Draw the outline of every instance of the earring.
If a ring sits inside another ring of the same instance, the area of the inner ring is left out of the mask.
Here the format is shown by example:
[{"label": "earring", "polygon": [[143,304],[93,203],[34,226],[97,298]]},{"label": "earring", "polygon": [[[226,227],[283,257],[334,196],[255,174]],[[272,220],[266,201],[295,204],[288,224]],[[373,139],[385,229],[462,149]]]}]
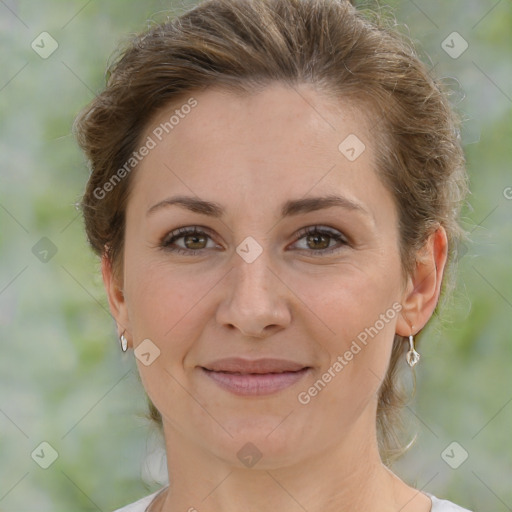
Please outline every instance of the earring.
[{"label": "earring", "polygon": [[415,350],[414,345],[414,338],[412,334],[409,337],[409,345],[410,347],[408,352],[407,353],[406,358],[408,363],[411,368],[413,367],[419,362],[420,358],[420,354]]},{"label": "earring", "polygon": [[124,336],[124,332],[126,332],[127,331],[123,331],[123,333],[120,337],[121,348],[123,352],[126,352],[128,347],[128,341],[126,337]]}]

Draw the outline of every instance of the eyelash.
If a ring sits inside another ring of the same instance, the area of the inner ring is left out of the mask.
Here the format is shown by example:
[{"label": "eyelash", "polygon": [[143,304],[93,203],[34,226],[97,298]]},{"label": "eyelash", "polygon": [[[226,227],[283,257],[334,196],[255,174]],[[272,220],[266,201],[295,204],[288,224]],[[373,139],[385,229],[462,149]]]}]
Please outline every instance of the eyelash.
[{"label": "eyelash", "polygon": [[[195,256],[206,249],[198,249],[198,250],[170,247],[172,243],[181,238],[194,235],[204,235],[211,239],[208,233],[202,231],[195,228],[180,228],[169,233],[163,238],[160,244],[160,247],[167,251],[168,251],[189,256]],[[309,235],[323,235],[333,239],[344,246],[349,245],[345,237],[338,233],[327,229],[316,226],[312,226],[301,229],[295,236],[299,237],[299,240]],[[316,253],[320,256],[323,256],[338,251],[343,247],[333,247],[335,248],[321,249],[309,249],[309,251]],[[308,249],[300,249],[304,250],[308,251]]]}]

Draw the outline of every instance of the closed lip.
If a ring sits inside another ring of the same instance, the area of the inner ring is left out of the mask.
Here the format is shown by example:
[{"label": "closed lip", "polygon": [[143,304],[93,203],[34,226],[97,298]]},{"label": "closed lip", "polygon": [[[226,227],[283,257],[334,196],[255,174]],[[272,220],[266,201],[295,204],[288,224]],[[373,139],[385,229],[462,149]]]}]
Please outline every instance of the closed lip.
[{"label": "closed lip", "polygon": [[296,372],[310,367],[294,361],[281,359],[269,358],[264,358],[252,360],[237,357],[235,358],[227,358],[216,360],[201,367],[210,371],[231,373],[250,374],[264,374],[273,373]]}]

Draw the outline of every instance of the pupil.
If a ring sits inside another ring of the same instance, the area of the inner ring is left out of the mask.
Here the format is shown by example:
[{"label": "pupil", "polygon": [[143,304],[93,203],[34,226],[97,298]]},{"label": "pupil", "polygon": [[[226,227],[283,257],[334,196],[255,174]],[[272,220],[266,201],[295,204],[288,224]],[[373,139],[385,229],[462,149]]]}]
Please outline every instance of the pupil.
[{"label": "pupil", "polygon": [[196,241],[202,238],[203,239],[205,238],[202,236],[195,235],[191,235],[186,238],[188,239],[192,239],[194,240],[193,244],[199,243],[201,243]]},{"label": "pupil", "polygon": [[316,242],[313,243],[316,244],[318,239],[324,238],[325,240],[325,236],[320,234],[316,235],[310,235],[310,239],[312,239]]}]

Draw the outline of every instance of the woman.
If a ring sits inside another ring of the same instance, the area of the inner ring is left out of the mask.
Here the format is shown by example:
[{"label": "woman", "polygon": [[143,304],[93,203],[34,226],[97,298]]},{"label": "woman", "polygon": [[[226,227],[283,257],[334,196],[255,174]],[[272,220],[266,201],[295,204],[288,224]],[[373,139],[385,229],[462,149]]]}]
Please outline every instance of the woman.
[{"label": "woman", "polygon": [[420,359],[414,343],[436,309],[458,241],[465,236],[456,218],[468,188],[456,119],[439,84],[433,80],[408,43],[381,20],[370,20],[345,0],[211,0],[135,38],[110,68],[106,87],[76,120],[76,135],[90,162],[91,174],[82,203],[88,240],[101,259],[104,282],[123,350],[133,349],[154,420],[161,426],[165,439],[170,485],[120,510],[127,511],[353,511],[438,512],[465,509],[410,487],[386,467],[399,451],[397,413],[401,400],[396,381],[400,367],[413,367]]}]

